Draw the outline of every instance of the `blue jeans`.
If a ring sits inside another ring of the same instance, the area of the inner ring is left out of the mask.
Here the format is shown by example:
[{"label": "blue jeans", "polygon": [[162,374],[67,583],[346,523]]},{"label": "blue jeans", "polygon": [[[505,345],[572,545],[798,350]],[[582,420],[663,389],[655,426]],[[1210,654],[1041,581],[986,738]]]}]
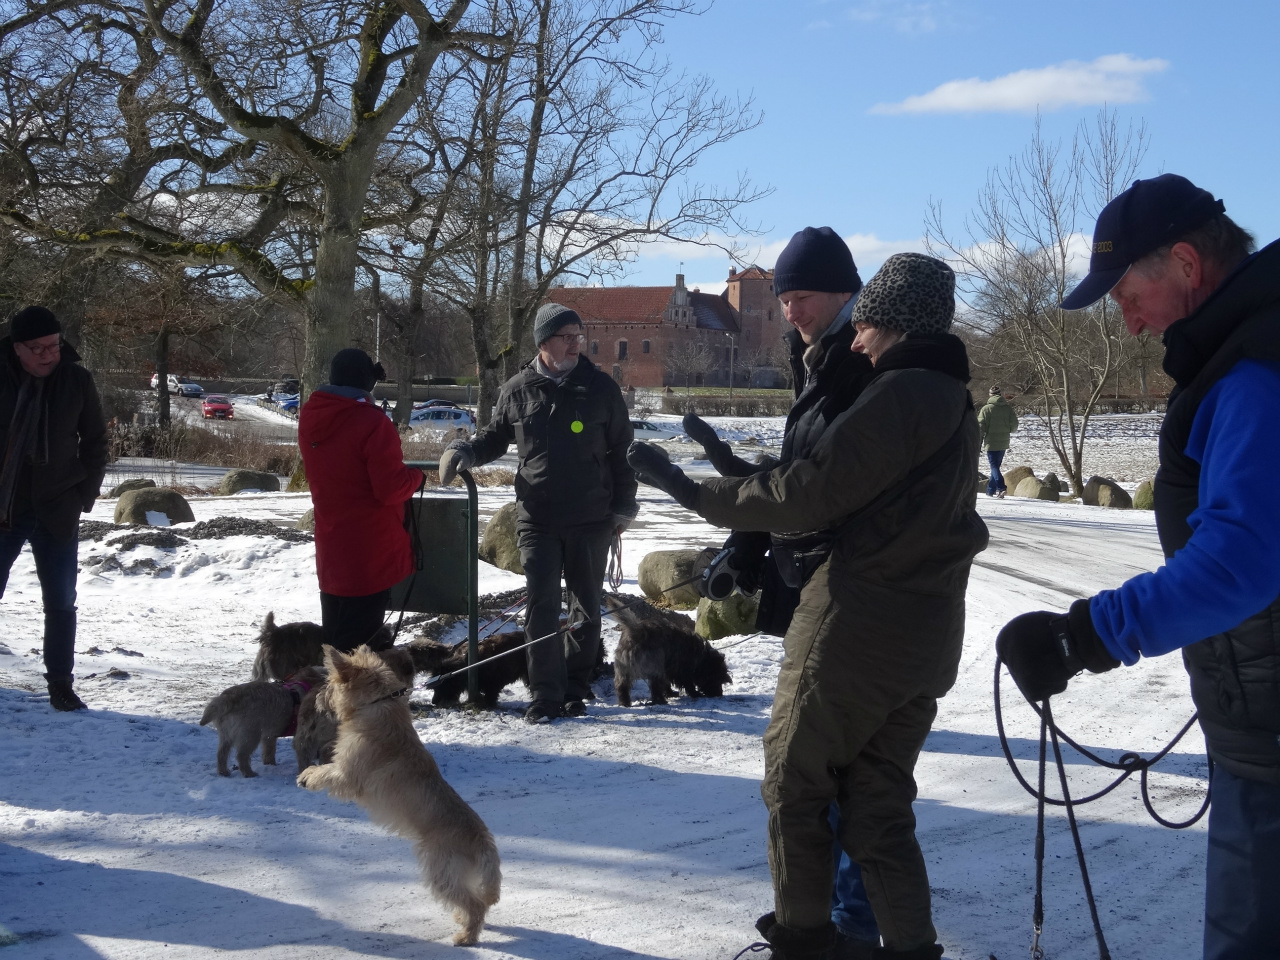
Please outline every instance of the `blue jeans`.
[{"label": "blue jeans", "polygon": [[836,871],[832,897],[831,920],[847,936],[855,939],[879,943],[880,932],[863,883],[861,867],[843,851],[838,838],[839,811],[837,803],[832,803],[829,809],[829,819],[836,838],[833,852]]},{"label": "blue jeans", "polygon": [[67,540],[55,538],[33,517],[18,517],[9,528],[0,528],[0,599],[4,595],[9,573],[24,544],[30,543],[41,588],[45,623],[44,636],[44,660],[48,678],[70,677],[73,669],[76,628],[76,588],[78,572],[78,538],[74,536]]},{"label": "blue jeans", "polygon": [[1212,774],[1213,797],[1209,817],[1204,938],[1204,960],[1247,960],[1280,955],[1280,821],[1280,785],[1239,778],[1217,765]]},{"label": "blue jeans", "polygon": [[1000,467],[1006,451],[1002,450],[988,450],[987,455],[990,471],[990,475],[987,486],[987,495],[992,496],[999,491],[1006,491],[1006,485]]}]

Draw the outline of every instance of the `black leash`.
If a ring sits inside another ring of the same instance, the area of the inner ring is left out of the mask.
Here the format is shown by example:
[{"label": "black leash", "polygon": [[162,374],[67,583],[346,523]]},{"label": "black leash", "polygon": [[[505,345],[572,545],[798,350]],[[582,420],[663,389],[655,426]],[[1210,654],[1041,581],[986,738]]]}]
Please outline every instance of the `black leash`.
[{"label": "black leash", "polygon": [[621,530],[615,528],[610,544],[607,571],[607,578],[612,590],[618,591],[623,583],[622,549],[621,542]]},{"label": "black leash", "polygon": [[[1019,784],[1037,800],[1037,828],[1035,846],[1036,873],[1031,954],[1033,960],[1041,960],[1044,954],[1039,942],[1043,927],[1043,873],[1045,842],[1045,808],[1047,804],[1065,807],[1101,960],[1112,960],[1100,923],[1075,814],[1075,808],[1106,796],[1136,772],[1140,777],[1141,795],[1145,809],[1156,822],[1171,829],[1184,829],[1198,822],[1208,810],[1211,799],[1211,787],[1207,792],[1200,808],[1188,821],[1176,822],[1165,819],[1154,808],[1149,795],[1148,772],[1175,747],[1197,721],[1198,713],[1193,715],[1166,746],[1148,759],[1135,752],[1126,752],[1116,761],[1108,761],[1082,746],[1058,728],[1054,721],[1049,699],[1039,704],[1027,700],[1040,719],[1040,730],[1037,789],[1031,786],[1016,765],[1006,734],[1001,703],[1001,660],[997,655],[994,676],[994,707],[1000,743],[1007,762]],[[1095,764],[1119,772],[1119,776],[1107,786],[1086,797],[1073,800],[1070,795],[1060,742],[1064,742]],[[1051,741],[1062,793],[1062,799],[1049,797],[1046,790],[1047,746]],[[1209,759],[1210,781],[1214,764]]]}]

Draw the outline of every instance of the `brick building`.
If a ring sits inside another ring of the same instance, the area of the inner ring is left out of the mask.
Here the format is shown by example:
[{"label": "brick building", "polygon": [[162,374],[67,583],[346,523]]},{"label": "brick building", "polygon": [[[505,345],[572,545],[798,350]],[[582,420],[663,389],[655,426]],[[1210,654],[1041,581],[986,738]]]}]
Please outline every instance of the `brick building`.
[{"label": "brick building", "polygon": [[649,387],[695,385],[726,386],[736,365],[734,385],[775,386],[781,380],[779,340],[787,328],[782,318],[781,305],[772,292],[772,272],[753,266],[740,272],[731,269],[726,290],[717,296],[686,288],[683,274],[677,274],[675,286],[641,287],[552,288],[546,299],[574,309],[584,321],[587,338],[586,351],[593,361],[624,386]]}]

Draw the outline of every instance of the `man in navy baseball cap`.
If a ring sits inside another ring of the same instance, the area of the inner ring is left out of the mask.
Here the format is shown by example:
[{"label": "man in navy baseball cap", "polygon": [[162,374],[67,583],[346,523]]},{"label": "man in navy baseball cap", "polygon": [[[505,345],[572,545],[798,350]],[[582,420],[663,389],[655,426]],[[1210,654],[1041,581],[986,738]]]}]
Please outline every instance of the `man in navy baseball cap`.
[{"label": "man in navy baseball cap", "polygon": [[1280,942],[1280,748],[1280,515],[1273,484],[1280,467],[1280,240],[1253,254],[1253,238],[1226,215],[1223,203],[1182,177],[1168,174],[1136,183],[1106,206],[1098,218],[1089,275],[1061,304],[1066,309],[1082,308],[1109,294],[1121,310],[1130,333],[1162,334],[1165,370],[1175,383],[1160,431],[1160,466],[1154,481],[1156,526],[1166,560],[1160,568],[1073,604],[1067,612],[1034,611],[1010,620],[996,639],[997,651],[1027,699],[1038,702],[1060,692],[1083,669],[1097,674],[1180,649],[1212,766],[1205,891],[1204,953],[1206,960],[1275,956]]}]

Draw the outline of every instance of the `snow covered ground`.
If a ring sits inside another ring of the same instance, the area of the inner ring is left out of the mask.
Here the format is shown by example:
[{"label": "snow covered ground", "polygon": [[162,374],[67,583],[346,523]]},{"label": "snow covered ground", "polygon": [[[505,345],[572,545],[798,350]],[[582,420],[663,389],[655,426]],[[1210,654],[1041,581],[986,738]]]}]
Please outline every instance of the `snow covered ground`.
[{"label": "snow covered ground", "polygon": [[[247,680],[261,618],[319,620],[313,546],[260,537],[195,540],[173,549],[115,549],[108,539],[83,545],[76,685],[93,709],[73,715],[50,711],[41,681],[39,590],[29,552],[17,560],[0,611],[0,938],[8,958],[208,958],[232,950],[263,958],[416,957],[728,960],[755,938],[752,921],[771,906],[760,781],[761,748],[782,646],[773,637],[722,642],[734,680],[723,699],[619,709],[605,681],[586,718],[533,727],[518,719],[527,692],[517,684],[489,715],[435,710],[419,691],[417,728],[448,779],[494,830],[503,859],[503,895],[477,948],[449,947],[452,921],[419,885],[409,844],[371,825],[360,808],[296,788],[292,750],[282,740],[279,767],[261,767],[257,779],[219,778],[214,769],[215,732],[197,725],[206,700],[228,685]],[[936,924],[951,959],[1024,956],[1031,930],[1035,806],[1012,779],[999,750],[992,710],[993,639],[1000,625],[1022,610],[1058,608],[1160,563],[1152,514],[980,497],[993,542],[973,567],[964,662],[919,763],[919,833],[932,876]],[[1080,812],[1103,927],[1115,956],[1177,958],[1199,956],[1205,825],[1174,833],[1147,820],[1133,782]],[[1180,662],[1171,656],[1107,675],[1081,677],[1054,703],[1060,724],[1106,756],[1157,749],[1193,712]],[[1056,959],[1097,955],[1064,817],[1050,811],[1043,947]],[[664,496],[642,487],[642,517],[624,539],[625,590],[635,591],[637,562],[650,549],[719,543],[723,536]],[[1171,819],[1189,816],[1204,792],[1203,742],[1195,732],[1152,777],[1155,803]],[[193,498],[197,521],[225,515],[288,522],[309,507],[308,495],[242,493],[234,498]],[[1014,749],[1030,775],[1038,728],[1008,682],[1005,699]],[[1105,782],[1102,773],[1068,756],[1075,795]],[[481,592],[511,589],[523,580],[482,564]],[[484,516],[512,498],[510,487],[481,489]],[[103,500],[89,519],[110,519],[113,502]],[[136,463],[118,465],[120,477],[141,471]],[[1131,455],[1151,441],[1129,437]]]}]

